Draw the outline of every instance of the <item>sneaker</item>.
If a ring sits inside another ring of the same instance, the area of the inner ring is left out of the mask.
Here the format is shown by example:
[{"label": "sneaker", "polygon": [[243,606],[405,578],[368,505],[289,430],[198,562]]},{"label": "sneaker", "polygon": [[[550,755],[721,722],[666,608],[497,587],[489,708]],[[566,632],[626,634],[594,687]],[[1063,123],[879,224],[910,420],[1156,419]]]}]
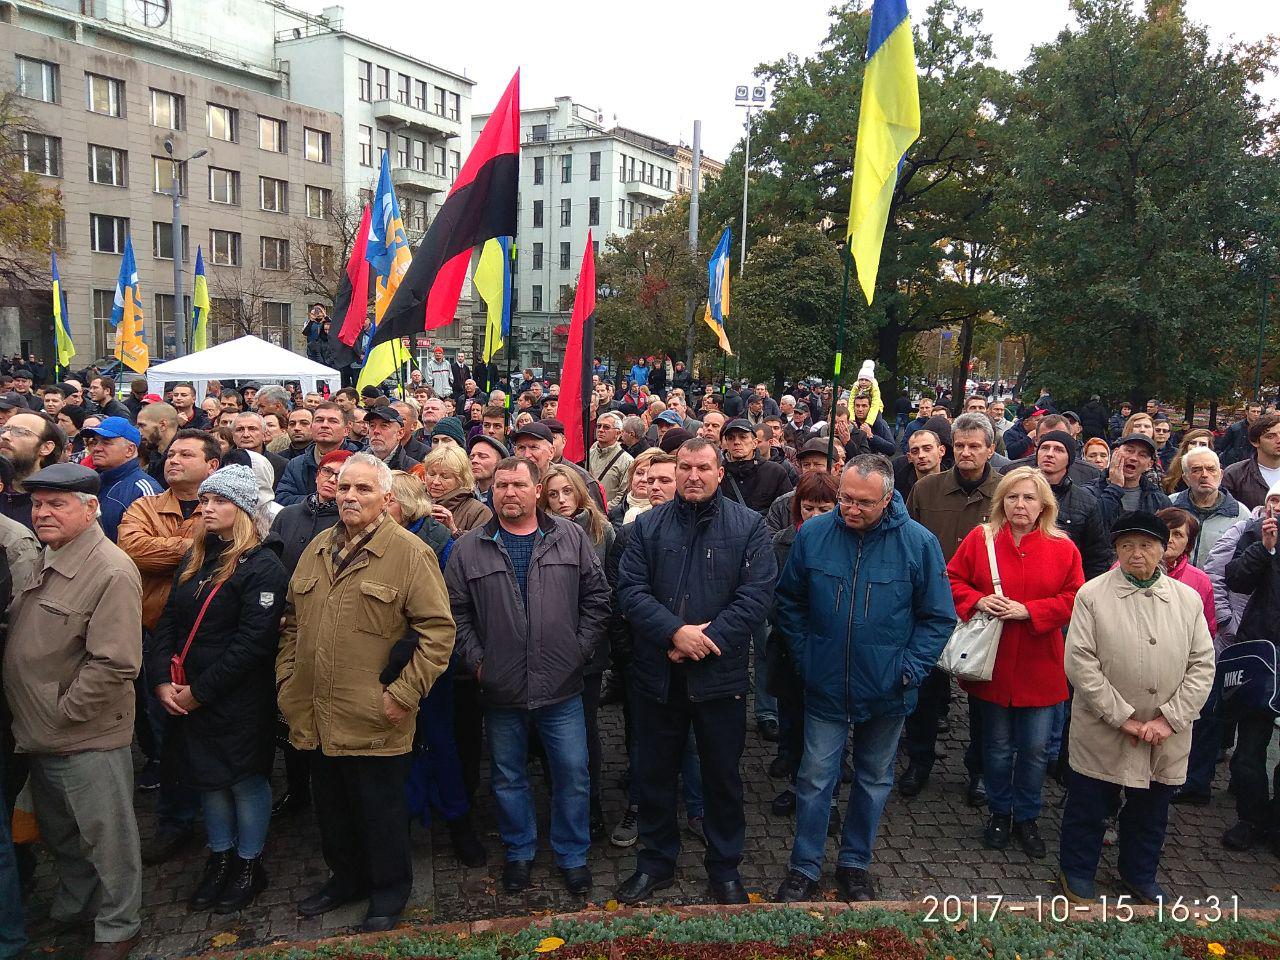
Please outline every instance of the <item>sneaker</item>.
[{"label": "sneaker", "polygon": [[876,895],[875,888],[867,870],[858,868],[837,866],[835,873],[836,884],[844,899],[851,902],[867,902],[875,899]]},{"label": "sneaker", "polygon": [[638,840],[637,812],[636,808],[628,808],[619,823],[612,832],[610,839],[612,845],[622,848],[633,846]]},{"label": "sneaker", "polygon": [[984,845],[990,849],[1001,850],[1008,847],[1011,836],[1011,815],[992,813],[984,832]]},{"label": "sneaker", "polygon": [[696,817],[689,817],[686,822],[686,827],[689,833],[698,840],[705,846],[706,840],[704,826],[704,819],[701,815]]}]

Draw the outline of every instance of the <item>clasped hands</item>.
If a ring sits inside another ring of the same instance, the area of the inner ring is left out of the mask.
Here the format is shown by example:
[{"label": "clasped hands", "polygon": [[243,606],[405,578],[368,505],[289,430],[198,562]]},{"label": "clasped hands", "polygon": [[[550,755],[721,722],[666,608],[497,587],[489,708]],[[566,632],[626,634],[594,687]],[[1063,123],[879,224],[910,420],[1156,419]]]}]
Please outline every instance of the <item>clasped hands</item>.
[{"label": "clasped hands", "polygon": [[667,655],[670,660],[677,663],[689,660],[699,661],[709,655],[720,655],[720,649],[704,632],[709,622],[701,624],[687,624],[676,631],[672,638],[672,646]]},{"label": "clasped hands", "polygon": [[1125,721],[1120,727],[1121,731],[1129,735],[1132,745],[1136,746],[1141,742],[1145,741],[1153,746],[1158,746],[1165,740],[1172,736],[1174,732],[1166,719],[1158,713],[1154,718],[1144,723],[1131,718]]},{"label": "clasped hands", "polygon": [[975,605],[981,611],[1002,620],[1029,620],[1030,616],[1026,606],[1019,602],[1003,596],[992,594],[981,598]]}]

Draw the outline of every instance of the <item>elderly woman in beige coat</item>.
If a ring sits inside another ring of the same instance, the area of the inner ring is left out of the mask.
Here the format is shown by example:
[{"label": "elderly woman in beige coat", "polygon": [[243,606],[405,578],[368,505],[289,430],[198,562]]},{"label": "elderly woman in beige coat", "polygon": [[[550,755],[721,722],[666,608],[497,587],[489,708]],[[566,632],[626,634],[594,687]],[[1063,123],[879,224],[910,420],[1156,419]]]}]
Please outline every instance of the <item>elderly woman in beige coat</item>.
[{"label": "elderly woman in beige coat", "polygon": [[1167,526],[1153,514],[1135,511],[1118,517],[1110,534],[1120,562],[1115,568],[1087,583],[1078,591],[1066,641],[1066,674],[1074,689],[1069,749],[1072,772],[1061,826],[1060,883],[1072,902],[1092,902],[1105,827],[1124,789],[1125,801],[1119,815],[1119,878],[1136,902],[1151,904],[1165,896],[1156,879],[1171,797],[1186,778],[1192,726],[1211,690],[1215,669],[1214,650],[1197,592],[1165,575],[1159,566],[1170,536]]}]

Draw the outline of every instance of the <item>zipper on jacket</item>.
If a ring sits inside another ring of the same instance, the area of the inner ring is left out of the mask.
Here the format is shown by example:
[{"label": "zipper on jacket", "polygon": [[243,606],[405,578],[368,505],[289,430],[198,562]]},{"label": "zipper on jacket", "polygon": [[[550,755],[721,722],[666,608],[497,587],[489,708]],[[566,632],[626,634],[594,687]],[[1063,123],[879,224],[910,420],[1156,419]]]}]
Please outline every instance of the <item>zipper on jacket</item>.
[{"label": "zipper on jacket", "polygon": [[846,721],[852,724],[851,694],[849,684],[850,658],[853,626],[854,602],[863,546],[862,538],[859,538],[858,549],[853,570],[852,583],[850,595],[850,609],[848,617],[848,627],[846,635],[845,650],[844,680],[846,707]]}]

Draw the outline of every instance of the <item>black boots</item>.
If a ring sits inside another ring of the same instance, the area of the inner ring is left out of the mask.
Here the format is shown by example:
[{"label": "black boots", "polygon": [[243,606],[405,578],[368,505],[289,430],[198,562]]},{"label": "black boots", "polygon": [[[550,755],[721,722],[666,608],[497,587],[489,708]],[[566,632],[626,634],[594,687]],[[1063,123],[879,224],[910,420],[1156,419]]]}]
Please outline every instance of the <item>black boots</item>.
[{"label": "black boots", "polygon": [[232,851],[211,852],[206,864],[200,881],[188,902],[188,908],[194,912],[211,908],[219,899],[230,875],[233,861],[235,857]]},{"label": "black boots", "polygon": [[249,861],[233,855],[230,875],[214,907],[214,913],[224,914],[236,912],[250,905],[267,886],[267,878],[260,856]]}]

